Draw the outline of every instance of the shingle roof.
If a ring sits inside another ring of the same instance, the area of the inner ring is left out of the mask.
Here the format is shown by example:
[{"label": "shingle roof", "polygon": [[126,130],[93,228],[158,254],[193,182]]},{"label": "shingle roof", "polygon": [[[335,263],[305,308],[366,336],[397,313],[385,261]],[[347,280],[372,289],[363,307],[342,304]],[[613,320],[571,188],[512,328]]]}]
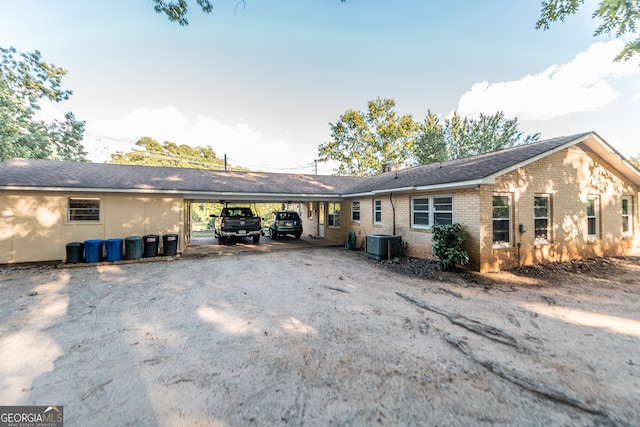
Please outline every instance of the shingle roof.
[{"label": "shingle roof", "polygon": [[143,192],[173,192],[177,193],[194,192],[212,193],[221,192],[229,193],[300,194],[313,194],[339,196],[356,181],[363,178],[338,176],[264,173],[258,172],[229,172],[198,169],[140,166],[24,159],[14,159],[0,163],[0,187],[23,188],[38,188],[80,190],[137,190]]},{"label": "shingle roof", "polygon": [[437,163],[433,163],[385,173],[370,177],[356,184],[349,189],[349,194],[355,194],[395,189],[443,185],[468,182],[481,180],[506,170],[514,166],[560,147],[590,134],[590,132],[575,135],[550,139],[538,142],[475,156]]},{"label": "shingle roof", "polygon": [[[591,131],[574,135],[556,138],[476,156],[439,163],[429,164],[368,177],[359,177],[249,172],[229,172],[194,169],[37,160],[15,159],[0,163],[0,189],[52,189],[74,191],[116,191],[167,192],[191,195],[198,194],[216,196],[221,194],[241,196],[257,200],[262,196],[271,197],[304,196],[296,199],[338,198],[350,195],[440,186],[446,188],[479,181],[504,173],[527,162],[562,148],[588,139],[596,142],[614,160],[622,157]],[[634,181],[640,183],[640,171],[624,162],[618,164],[631,176]]]}]

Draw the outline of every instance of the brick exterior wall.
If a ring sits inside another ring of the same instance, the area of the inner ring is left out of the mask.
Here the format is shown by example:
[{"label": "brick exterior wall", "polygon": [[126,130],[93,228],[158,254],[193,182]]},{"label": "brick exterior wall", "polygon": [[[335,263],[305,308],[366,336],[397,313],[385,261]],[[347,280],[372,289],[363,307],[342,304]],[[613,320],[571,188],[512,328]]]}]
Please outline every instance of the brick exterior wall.
[{"label": "brick exterior wall", "polygon": [[[638,187],[618,173],[593,152],[585,152],[578,146],[574,146],[545,157],[529,165],[498,178],[494,186],[484,186],[481,191],[481,219],[483,226],[480,245],[481,259],[480,271],[494,271],[512,268],[519,265],[528,265],[600,256],[616,256],[637,254],[640,247],[640,232],[638,218]],[[494,250],[492,242],[492,195],[494,191],[510,193],[512,198],[511,229],[513,246]],[[538,194],[550,194],[550,243],[536,245],[534,235],[534,197]],[[597,196],[599,200],[598,222],[599,232],[598,239],[589,239],[587,231],[587,196]],[[632,201],[632,237],[624,237],[622,233],[622,196],[630,196]],[[527,232],[519,233],[519,224],[524,224]]]},{"label": "brick exterior wall", "polygon": [[[470,257],[469,269],[484,272],[504,270],[520,265],[530,265],[598,256],[636,255],[640,253],[639,188],[621,175],[594,153],[585,151],[579,146],[573,146],[497,178],[495,184],[451,191],[395,194],[390,198],[389,194],[376,196],[382,203],[382,224],[373,224],[373,198],[367,197],[349,199],[342,202],[341,229],[326,229],[326,238],[343,242],[350,230],[356,232],[358,247],[364,248],[367,234],[393,234],[401,236],[409,256],[424,258],[432,258],[431,230],[411,227],[411,205],[413,196],[453,195],[453,220],[461,224],[468,235],[464,247]],[[510,220],[511,246],[498,249],[493,247],[493,220],[492,197],[495,192],[510,194],[512,206]],[[550,214],[549,218],[550,242],[546,244],[535,244],[534,196],[547,193],[550,197]],[[600,205],[598,221],[599,239],[590,239],[587,235],[586,205],[588,196],[598,196]],[[630,196],[632,201],[632,237],[622,236],[622,196]],[[354,200],[360,201],[360,222],[351,221],[351,207]],[[519,233],[519,224],[526,226],[526,232]]]}]

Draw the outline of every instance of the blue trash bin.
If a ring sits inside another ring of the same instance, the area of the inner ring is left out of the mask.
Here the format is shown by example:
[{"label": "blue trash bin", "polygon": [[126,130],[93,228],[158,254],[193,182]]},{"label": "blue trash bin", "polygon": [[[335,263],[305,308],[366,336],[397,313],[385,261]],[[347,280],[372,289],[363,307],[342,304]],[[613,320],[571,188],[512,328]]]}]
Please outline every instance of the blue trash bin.
[{"label": "blue trash bin", "polygon": [[106,256],[106,260],[111,262],[118,261],[122,259],[122,254],[123,238],[112,238],[105,241]]},{"label": "blue trash bin", "polygon": [[89,263],[92,262],[98,262],[101,260],[103,251],[104,241],[95,239],[97,240],[84,240],[85,258],[85,262]]}]

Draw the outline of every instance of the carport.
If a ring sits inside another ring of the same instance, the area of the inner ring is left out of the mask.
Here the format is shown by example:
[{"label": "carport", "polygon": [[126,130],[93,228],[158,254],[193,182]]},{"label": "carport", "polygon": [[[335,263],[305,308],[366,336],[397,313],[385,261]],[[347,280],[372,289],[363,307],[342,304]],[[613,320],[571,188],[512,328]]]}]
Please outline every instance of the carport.
[{"label": "carport", "polygon": [[[337,229],[326,228],[328,213],[328,203],[340,203],[345,189],[357,179],[356,177],[319,176],[292,174],[280,174],[249,172],[214,172],[210,174],[218,179],[207,183],[208,189],[183,192],[185,211],[184,216],[185,244],[185,255],[241,252],[251,250],[258,250],[262,251],[283,249],[289,247],[314,247],[343,245],[344,238]],[[236,241],[232,248],[224,245],[218,245],[217,239],[213,237],[200,238],[193,235],[192,208],[195,203],[212,203],[247,206],[264,203],[271,204],[277,203],[296,208],[302,220],[304,232],[299,242],[289,238],[278,242],[263,237],[258,245],[248,242]]]}]

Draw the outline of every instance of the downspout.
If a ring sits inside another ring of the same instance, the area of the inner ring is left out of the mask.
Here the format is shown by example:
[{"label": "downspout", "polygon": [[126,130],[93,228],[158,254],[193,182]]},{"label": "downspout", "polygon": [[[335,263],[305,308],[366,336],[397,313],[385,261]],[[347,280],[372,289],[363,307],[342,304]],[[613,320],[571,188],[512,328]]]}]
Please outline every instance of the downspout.
[{"label": "downspout", "polygon": [[392,197],[394,193],[390,193],[390,196],[389,196],[392,209],[392,235],[396,236],[395,235],[396,233],[396,225],[395,208]]}]

